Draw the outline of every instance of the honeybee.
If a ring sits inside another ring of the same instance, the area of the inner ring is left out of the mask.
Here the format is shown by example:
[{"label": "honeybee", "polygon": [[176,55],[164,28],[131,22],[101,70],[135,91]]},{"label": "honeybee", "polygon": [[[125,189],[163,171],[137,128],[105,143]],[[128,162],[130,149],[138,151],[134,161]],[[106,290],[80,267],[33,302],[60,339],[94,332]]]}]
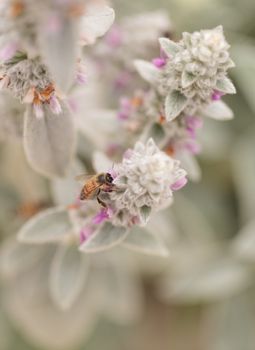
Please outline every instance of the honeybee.
[{"label": "honeybee", "polygon": [[97,198],[98,203],[104,207],[106,207],[106,204],[101,200],[99,196],[101,191],[107,192],[111,192],[113,188],[113,178],[110,173],[98,173],[100,174],[92,175],[93,176],[87,175],[81,175],[76,177],[77,182],[78,181],[82,181],[84,184],[80,194],[80,200],[84,201],[85,200],[94,199],[92,198]]}]

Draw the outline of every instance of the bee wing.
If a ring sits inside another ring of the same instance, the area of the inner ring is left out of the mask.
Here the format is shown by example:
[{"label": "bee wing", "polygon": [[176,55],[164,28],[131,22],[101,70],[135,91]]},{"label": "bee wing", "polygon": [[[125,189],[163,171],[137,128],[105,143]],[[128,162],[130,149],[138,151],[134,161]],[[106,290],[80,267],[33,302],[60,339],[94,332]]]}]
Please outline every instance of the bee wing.
[{"label": "bee wing", "polygon": [[76,182],[77,181],[83,184],[94,176],[95,175],[82,174],[75,177]]}]

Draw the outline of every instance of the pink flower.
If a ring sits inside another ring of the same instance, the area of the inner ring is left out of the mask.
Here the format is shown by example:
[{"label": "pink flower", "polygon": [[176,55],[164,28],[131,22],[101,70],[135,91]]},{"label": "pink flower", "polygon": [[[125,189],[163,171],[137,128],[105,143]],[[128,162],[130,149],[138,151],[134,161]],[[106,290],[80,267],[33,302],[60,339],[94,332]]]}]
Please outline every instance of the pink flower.
[{"label": "pink flower", "polygon": [[53,34],[60,33],[61,30],[63,26],[63,24],[60,18],[57,14],[53,14],[49,17],[47,25],[45,29],[46,29],[48,33]]},{"label": "pink flower", "polygon": [[106,209],[102,209],[97,215],[93,217],[92,222],[94,225],[98,225],[102,223],[108,219],[109,219],[109,217],[108,210]]},{"label": "pink flower", "polygon": [[165,66],[167,62],[167,60],[166,59],[162,57],[160,57],[153,59],[152,62],[157,68],[161,68]]},{"label": "pink flower", "polygon": [[195,155],[200,153],[201,151],[201,147],[195,140],[191,140],[187,142],[186,141],[185,147],[190,153]]},{"label": "pink flower", "polygon": [[93,232],[92,228],[88,227],[84,227],[80,232],[80,244],[84,243],[92,234]]},{"label": "pink flower", "polygon": [[171,186],[171,190],[174,191],[180,190],[182,188],[186,185],[188,181],[186,177],[184,177],[178,180],[173,184]]},{"label": "pink flower", "polygon": [[13,42],[11,42],[4,46],[0,51],[0,59],[4,61],[11,59],[15,54],[18,48],[18,47],[17,43]]},{"label": "pink flower", "polygon": [[120,30],[117,26],[114,26],[108,33],[106,36],[105,40],[108,45],[112,48],[114,48],[119,47],[122,43],[122,34]]},{"label": "pink flower", "polygon": [[116,79],[114,83],[116,89],[123,89],[127,87],[131,79],[131,77],[130,73],[124,71],[123,73],[122,71]]},{"label": "pink flower", "polygon": [[57,98],[55,97],[57,96],[52,95],[50,99],[50,107],[53,113],[56,114],[60,114],[62,111],[62,109],[60,104]]},{"label": "pink flower", "polygon": [[225,94],[219,91],[215,90],[211,97],[213,101],[217,101],[221,99],[221,97]]}]

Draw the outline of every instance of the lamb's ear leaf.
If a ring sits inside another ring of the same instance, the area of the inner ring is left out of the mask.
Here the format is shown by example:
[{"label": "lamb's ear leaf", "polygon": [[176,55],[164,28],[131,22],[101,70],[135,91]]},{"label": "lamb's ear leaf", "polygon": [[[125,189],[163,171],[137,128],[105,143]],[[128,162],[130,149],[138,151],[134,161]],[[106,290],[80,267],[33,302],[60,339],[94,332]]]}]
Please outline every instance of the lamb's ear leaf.
[{"label": "lamb's ear leaf", "polygon": [[145,205],[142,208],[141,206],[140,212],[140,216],[142,223],[146,224],[148,220],[151,213],[151,207],[149,207]]},{"label": "lamb's ear leaf", "polygon": [[86,174],[87,172],[83,164],[76,158],[72,163],[65,178],[58,178],[50,180],[50,188],[53,199],[56,205],[65,205],[67,206],[74,202],[81,190],[81,185],[74,178],[79,174]]},{"label": "lamb's ear leaf", "polygon": [[186,106],[188,101],[186,97],[178,91],[177,90],[173,90],[166,98],[165,105],[165,111],[166,119],[167,121],[171,121],[177,117],[183,110]]},{"label": "lamb's ear leaf", "polygon": [[38,214],[28,221],[21,229],[18,234],[18,240],[21,242],[35,244],[41,244],[60,241],[68,235],[72,231],[73,227],[69,217],[68,211],[65,208],[59,207],[46,210]]},{"label": "lamb's ear leaf", "polygon": [[156,83],[158,81],[160,73],[160,70],[151,63],[143,60],[135,60],[134,63],[136,69],[142,78],[148,82],[152,84]]},{"label": "lamb's ear leaf", "polygon": [[25,151],[28,161],[33,169],[48,177],[65,176],[74,154],[76,139],[74,123],[71,113],[67,106],[63,103],[61,104],[62,112],[59,114],[54,114],[48,106],[44,106],[44,116],[39,119],[34,115],[32,107],[28,106],[25,114],[24,135],[24,145]]},{"label": "lamb's ear leaf", "polygon": [[66,92],[70,87],[74,80],[76,64],[76,60],[78,55],[78,35],[77,24],[74,20],[69,18],[61,19],[59,17],[58,21],[60,22],[57,29],[53,31],[47,31],[47,26],[43,23],[44,29],[40,30],[39,41],[41,47],[41,51],[47,65],[51,73],[56,84],[61,90]]},{"label": "lamb's ear leaf", "polygon": [[16,237],[12,237],[4,242],[1,247],[0,254],[0,270],[1,276],[8,278],[16,277],[19,273],[24,271],[31,266],[39,261],[39,260],[45,253],[48,248],[44,245],[32,246],[28,244],[23,244],[17,241]]},{"label": "lamb's ear leaf", "polygon": [[96,253],[102,251],[107,250],[117,245],[123,241],[127,236],[128,235],[128,231],[126,228],[113,226],[112,224],[107,222],[93,235],[86,241],[80,246],[80,251],[82,251],[88,253]]},{"label": "lamb's ear leaf", "polygon": [[216,120],[229,120],[233,119],[233,113],[231,109],[222,101],[213,101],[201,112],[206,116]]},{"label": "lamb's ear leaf", "polygon": [[102,5],[98,6],[97,2],[91,2],[86,5],[86,15],[81,18],[80,28],[81,36],[81,40],[82,44],[86,45],[90,44],[94,44],[97,38],[101,37],[109,30],[113,23],[115,18],[115,14],[114,10],[110,7],[106,5]]},{"label": "lamb's ear leaf", "polygon": [[182,79],[181,83],[183,88],[187,88],[188,87],[194,83],[196,81],[197,77],[191,73],[190,73],[185,70],[186,71],[183,71],[182,75]]},{"label": "lamb's ear leaf", "polygon": [[166,257],[170,254],[169,253],[168,249],[162,240],[155,234],[154,234],[145,228],[141,227],[136,227],[130,230],[128,237],[123,241],[121,245],[131,250],[139,252],[145,254]]},{"label": "lamb's ear leaf", "polygon": [[57,306],[64,310],[69,309],[77,299],[84,285],[85,280],[88,273],[89,260],[87,256],[79,252],[77,245],[72,244],[68,245],[60,245],[55,255],[51,266],[50,275],[50,290],[53,300]]},{"label": "lamb's ear leaf", "polygon": [[225,77],[223,78],[218,80],[216,84],[216,89],[221,92],[228,94],[234,94],[236,93],[236,89],[234,85],[231,80],[227,77]]},{"label": "lamb's ear leaf", "polygon": [[174,42],[167,38],[160,38],[159,40],[161,48],[168,57],[172,57],[179,51],[179,47],[177,43]]}]

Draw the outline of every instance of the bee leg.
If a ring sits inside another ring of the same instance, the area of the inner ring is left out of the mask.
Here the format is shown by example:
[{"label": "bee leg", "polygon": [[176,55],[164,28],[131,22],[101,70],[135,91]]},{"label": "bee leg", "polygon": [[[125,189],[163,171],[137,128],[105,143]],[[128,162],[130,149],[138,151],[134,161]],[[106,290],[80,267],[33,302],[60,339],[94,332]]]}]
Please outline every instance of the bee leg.
[{"label": "bee leg", "polygon": [[107,207],[106,203],[102,201],[99,197],[101,191],[100,188],[97,194],[97,200],[99,204],[105,208],[107,208]]}]

